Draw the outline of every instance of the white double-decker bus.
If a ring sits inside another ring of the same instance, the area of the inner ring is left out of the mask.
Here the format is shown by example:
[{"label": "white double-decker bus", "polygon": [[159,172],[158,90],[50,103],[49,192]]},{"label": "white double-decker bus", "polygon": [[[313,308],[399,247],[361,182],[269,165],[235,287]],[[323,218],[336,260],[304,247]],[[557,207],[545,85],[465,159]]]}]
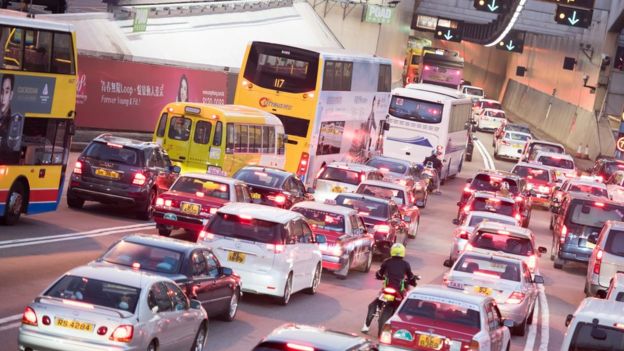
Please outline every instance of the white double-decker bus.
[{"label": "white double-decker bus", "polygon": [[411,84],[404,88],[397,88],[393,90],[390,104],[386,130],[384,134],[383,155],[409,160],[416,163],[421,163],[437,148],[442,152],[444,165],[442,172],[442,180],[460,173],[468,140],[467,128],[472,112],[472,102],[459,91],[451,88],[428,84]]}]

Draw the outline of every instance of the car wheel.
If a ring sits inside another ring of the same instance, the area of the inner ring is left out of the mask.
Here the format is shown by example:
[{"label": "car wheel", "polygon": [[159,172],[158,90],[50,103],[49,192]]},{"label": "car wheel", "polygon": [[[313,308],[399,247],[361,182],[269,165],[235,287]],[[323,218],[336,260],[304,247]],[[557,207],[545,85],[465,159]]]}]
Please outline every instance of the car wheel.
[{"label": "car wheel", "polygon": [[11,188],[8,194],[5,205],[5,210],[2,219],[3,224],[8,225],[13,225],[17,223],[19,219],[24,208],[27,191],[24,188],[23,184],[18,181]]},{"label": "car wheel", "polygon": [[362,270],[364,273],[368,273],[369,272],[372,265],[373,255],[373,249],[372,246],[367,254],[367,257],[364,265],[362,269]]},{"label": "car wheel", "polygon": [[554,261],[553,266],[555,269],[563,269],[563,268],[565,261],[558,257],[555,257]]},{"label": "car wheel", "polygon": [[510,351],[510,342],[507,344],[506,351]]},{"label": "car wheel", "polygon": [[351,262],[351,256],[349,255],[345,264],[342,269],[339,270],[334,273],[338,279],[339,279],[343,280],[347,278]]},{"label": "car wheel", "polygon": [[288,276],[287,280],[285,284],[283,295],[280,297],[278,299],[279,304],[284,305],[284,306],[288,304],[291,296],[292,290],[292,271]]},{"label": "car wheel", "polygon": [[512,333],[513,334],[519,336],[524,336],[526,333],[527,326],[527,322],[525,319],[520,325],[513,327],[511,331]]},{"label": "car wheel", "polygon": [[202,322],[198,331],[195,337],[195,338],[191,351],[201,351],[203,350],[205,346],[207,333],[207,329],[204,322]]},{"label": "car wheel", "polygon": [[85,200],[75,197],[71,196],[67,196],[67,204],[69,208],[76,209],[80,209],[84,206]]},{"label": "car wheel", "polygon": [[240,292],[237,287],[231,296],[227,310],[221,317],[223,317],[221,319],[227,322],[230,322],[234,320],[237,312],[240,299]]},{"label": "car wheel", "polygon": [[[315,269],[313,278],[311,282],[311,286],[304,291],[306,293],[312,295],[316,294],[317,291],[320,284],[321,277],[322,273],[322,267],[320,262],[319,262],[316,267]],[[347,270],[348,272],[348,267]]]},{"label": "car wheel", "polygon": [[157,343],[154,339],[148,346],[147,351],[157,351],[158,349]]},{"label": "car wheel", "polygon": [[591,294],[590,294],[587,282],[586,281],[584,288],[584,292],[586,296],[587,297],[591,297]]},{"label": "car wheel", "polygon": [[158,227],[158,229],[159,235],[169,237],[172,231],[170,228],[166,227]]},{"label": "car wheel", "polygon": [[137,213],[137,217],[140,219],[145,220],[151,220],[153,216],[153,206],[155,202],[156,198],[156,192],[153,188],[149,193],[148,196],[147,201],[144,207]]}]

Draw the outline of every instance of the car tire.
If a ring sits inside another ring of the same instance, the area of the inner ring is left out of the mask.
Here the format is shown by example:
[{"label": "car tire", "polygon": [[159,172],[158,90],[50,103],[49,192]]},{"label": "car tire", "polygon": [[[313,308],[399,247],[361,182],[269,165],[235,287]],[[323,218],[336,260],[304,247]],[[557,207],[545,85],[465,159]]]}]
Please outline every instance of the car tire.
[{"label": "car tire", "polygon": [[155,188],[149,191],[148,197],[146,203],[139,211],[137,214],[137,217],[142,220],[151,220],[153,216],[153,206],[155,202],[157,196]]},{"label": "car tire", "polygon": [[349,255],[346,262],[344,267],[343,268],[339,270],[334,272],[334,273],[338,279],[343,280],[344,280],[347,278],[349,271],[349,270],[351,263],[351,255]]},{"label": "car tire", "polygon": [[164,236],[166,237],[170,236],[170,235],[172,231],[170,228],[164,227],[158,227],[158,232],[160,236]]},{"label": "car tire", "polygon": [[312,295],[316,294],[317,291],[320,284],[322,273],[322,267],[320,261],[316,266],[313,277],[311,281],[311,286],[303,291],[307,294]]},{"label": "car tire", "polygon": [[518,336],[523,336],[526,334],[527,326],[527,320],[524,320],[520,325],[516,326],[513,327],[511,331],[512,334]]},{"label": "car tire", "polygon": [[28,193],[24,186],[22,182],[18,181],[14,183],[9,191],[5,204],[5,210],[2,218],[0,218],[1,222],[6,225],[13,225],[18,222],[25,205],[25,201]]},{"label": "car tire", "polygon": [[372,246],[367,254],[367,257],[365,262],[362,268],[362,272],[367,273],[369,272],[372,265],[373,255],[373,249]]},{"label": "car tire", "polygon": [[157,351],[158,349],[158,344],[156,340],[152,340],[148,346],[147,349],[147,351]]},{"label": "car tire", "polygon": [[69,208],[76,209],[80,209],[84,206],[85,200],[81,199],[77,197],[71,196],[67,196],[67,201],[66,201]]},{"label": "car tire", "polygon": [[227,311],[223,314],[221,319],[227,322],[231,322],[235,319],[238,308],[240,301],[240,292],[238,288],[236,288],[231,297],[229,303]]},{"label": "car tire", "polygon": [[193,344],[191,348],[191,351],[203,351],[206,343],[207,337],[207,328],[205,322],[202,322],[195,337]]},{"label": "car tire", "polygon": [[292,272],[290,272],[286,281],[283,294],[282,296],[278,298],[278,302],[279,304],[284,306],[288,304],[290,300],[292,292]]},{"label": "car tire", "polygon": [[464,157],[465,161],[470,162],[472,161],[472,153],[473,151],[469,152],[467,152]]}]

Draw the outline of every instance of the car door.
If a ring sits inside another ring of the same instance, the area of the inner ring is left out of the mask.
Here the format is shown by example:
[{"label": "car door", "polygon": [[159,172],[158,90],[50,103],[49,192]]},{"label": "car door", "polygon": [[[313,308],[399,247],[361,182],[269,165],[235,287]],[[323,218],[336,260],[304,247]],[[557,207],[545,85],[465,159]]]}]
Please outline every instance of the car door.
[{"label": "car door", "polygon": [[176,337],[174,342],[175,350],[184,350],[189,349],[192,345],[194,337],[198,327],[197,318],[195,314],[190,308],[190,301],[181,289],[174,283],[169,281],[165,281],[164,284],[166,287],[173,304],[172,316],[173,324],[173,329],[175,332]]},{"label": "car door", "polygon": [[346,239],[341,242],[343,247],[351,248],[351,255],[352,257],[351,266],[357,266],[361,264],[362,260],[362,248],[358,241],[357,229],[358,227],[358,217],[354,214],[349,214],[345,219],[345,235]]},{"label": "car door", "polygon": [[315,242],[313,233],[307,222],[301,219],[299,221],[302,229],[301,234],[298,238],[299,252],[302,257],[302,266],[304,270],[302,285],[302,288],[306,288],[310,286],[311,281],[316,268],[317,258],[314,251],[318,251],[317,245]]},{"label": "car door", "polygon": [[214,292],[215,279],[210,277],[208,273],[208,267],[203,250],[198,249],[191,253],[188,261],[190,265],[191,282],[190,282],[192,291],[191,298],[199,300],[208,313],[210,314],[216,310],[216,308],[214,301],[215,297]]},{"label": "car door", "polygon": [[502,323],[500,313],[495,305],[495,302],[492,300],[486,303],[486,313],[489,332],[491,346],[490,351],[501,351],[503,342]]},{"label": "car door", "polygon": [[165,351],[175,349],[176,334],[175,319],[173,312],[173,303],[168,294],[168,288],[161,282],[155,282],[150,288],[148,295],[148,306],[154,312],[147,324],[151,326],[149,327],[159,339],[160,350]]},{"label": "car door", "polygon": [[212,290],[213,301],[211,304],[212,315],[218,315],[228,310],[231,297],[233,293],[234,286],[232,286],[231,278],[222,274],[221,275],[220,264],[218,260],[210,250],[202,250],[204,256],[207,264],[207,274],[209,278],[214,280],[214,284]]},{"label": "car door", "polygon": [[171,117],[167,133],[167,138],[164,140],[163,145],[165,149],[173,161],[186,164],[189,151],[189,140],[191,136],[192,119],[179,115]]}]

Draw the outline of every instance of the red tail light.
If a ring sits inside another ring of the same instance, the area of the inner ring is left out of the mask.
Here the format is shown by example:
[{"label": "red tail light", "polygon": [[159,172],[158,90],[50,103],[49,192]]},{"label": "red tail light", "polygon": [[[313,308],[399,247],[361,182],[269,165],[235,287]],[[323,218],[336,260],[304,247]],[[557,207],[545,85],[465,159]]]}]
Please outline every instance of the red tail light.
[{"label": "red tail light", "polygon": [[100,335],[106,335],[107,331],[108,333],[108,328],[106,326],[102,326],[97,329],[97,334]]},{"label": "red tail light", "polygon": [[366,174],[362,172],[360,174],[360,182],[364,182],[366,179]]},{"label": "red tail light", "polygon": [[73,172],[75,174],[82,174],[82,162],[80,161],[76,161],[75,166]]},{"label": "red tail light", "polygon": [[286,196],[279,194],[280,195],[270,196],[272,195],[267,196],[268,199],[280,205],[284,204],[286,201]]},{"label": "red tail light", "polygon": [[514,291],[506,301],[506,303],[511,304],[517,304],[521,303],[524,298],[525,298],[525,294],[521,292],[517,292],[517,290],[515,293]]},{"label": "red tail light", "polygon": [[165,201],[164,200],[164,199],[160,197],[158,198],[157,198],[155,203],[157,207],[158,206],[164,206]]},{"label": "red tail light", "polygon": [[37,316],[35,312],[31,307],[27,306],[24,311],[23,313],[22,320],[22,324],[33,325],[31,326],[36,326],[38,325]]},{"label": "red tail light", "polygon": [[515,216],[514,216],[517,221],[521,221],[522,217],[519,213],[516,213]]},{"label": "red tail light", "polygon": [[120,325],[114,330],[109,339],[113,341],[122,342],[129,342],[131,341],[133,337],[133,333],[134,329],[132,325]]},{"label": "red tail light", "polygon": [[599,249],[596,255],[596,257],[593,268],[593,273],[596,274],[600,274],[601,266],[603,255],[603,250],[601,249]]},{"label": "red tail light", "polygon": [[560,242],[561,244],[565,243],[565,240],[568,234],[568,231],[567,226],[563,225],[561,232],[560,238]]},{"label": "red tail light", "polygon": [[468,239],[468,234],[467,232],[463,230],[458,233],[457,238],[463,239],[464,240],[468,240],[469,238]]},{"label": "red tail light", "polygon": [[470,205],[466,205],[463,210],[464,210],[464,211],[466,214],[470,212],[471,208],[471,206]]},{"label": "red tail light", "polygon": [[267,249],[272,251],[277,254],[277,253],[281,253],[284,252],[285,248],[285,245],[281,244],[267,244]]},{"label": "red tail light", "polygon": [[386,294],[396,294],[396,290],[393,288],[387,287],[383,289],[383,292]]},{"label": "red tail light", "polygon": [[297,175],[300,176],[304,175],[307,173],[309,161],[309,154],[305,152],[304,151],[301,155],[300,161],[298,166]]},{"label": "red tail light", "polygon": [[600,202],[596,202],[593,204],[597,207],[605,207],[605,203]]},{"label": "red tail light", "polygon": [[143,185],[146,183],[146,179],[147,179],[145,175],[141,173],[136,173],[134,176],[132,183],[132,184],[137,185]]},{"label": "red tail light", "polygon": [[291,350],[298,351],[315,351],[315,348],[310,346],[303,345],[292,343],[287,343],[286,345],[287,349],[285,350],[289,351]]}]

